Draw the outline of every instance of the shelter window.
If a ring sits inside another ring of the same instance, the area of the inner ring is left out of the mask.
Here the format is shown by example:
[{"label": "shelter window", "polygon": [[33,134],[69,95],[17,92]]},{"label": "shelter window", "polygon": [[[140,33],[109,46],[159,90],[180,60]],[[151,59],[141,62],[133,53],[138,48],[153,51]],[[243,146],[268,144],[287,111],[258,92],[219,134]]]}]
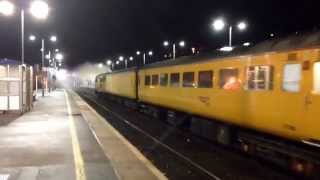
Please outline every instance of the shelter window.
[{"label": "shelter window", "polygon": [[153,86],[157,86],[159,83],[159,75],[152,75],[152,84]]},{"label": "shelter window", "polygon": [[179,87],[180,85],[180,74],[178,73],[172,73],[174,74],[170,74],[170,86],[173,87]]},{"label": "shelter window", "polygon": [[183,87],[194,87],[195,85],[195,83],[194,72],[186,72],[184,73],[183,74]]},{"label": "shelter window", "polygon": [[283,86],[283,90],[289,92],[299,92],[300,90],[300,85],[302,70],[302,65],[300,64],[289,64],[285,65],[284,69]]},{"label": "shelter window", "polygon": [[212,88],[213,86],[213,71],[201,71],[199,72],[198,87],[201,88]]},{"label": "shelter window", "polygon": [[239,70],[237,69],[221,69],[219,73],[220,77],[219,83],[220,87],[221,88],[225,90],[239,90],[241,87],[241,83],[238,78],[239,74]]},{"label": "shelter window", "polygon": [[320,62],[316,62],[314,65],[314,76],[313,74],[314,78],[313,78],[314,80],[314,89],[315,93],[320,93]]},{"label": "shelter window", "polygon": [[168,84],[168,74],[160,74],[160,85],[163,86],[167,86]]},{"label": "shelter window", "polygon": [[149,75],[148,75],[146,76],[145,77],[145,86],[150,86],[151,82],[150,84],[151,80]]},{"label": "shelter window", "polygon": [[273,70],[272,66],[251,66],[247,68],[247,89],[250,90],[271,90],[273,87]]}]

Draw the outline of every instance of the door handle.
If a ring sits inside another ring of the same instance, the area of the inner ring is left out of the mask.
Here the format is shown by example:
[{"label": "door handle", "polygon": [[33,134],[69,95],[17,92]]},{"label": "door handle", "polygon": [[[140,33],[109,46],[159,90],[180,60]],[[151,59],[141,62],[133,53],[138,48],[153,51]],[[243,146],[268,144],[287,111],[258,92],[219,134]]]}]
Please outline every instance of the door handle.
[{"label": "door handle", "polygon": [[311,105],[312,103],[311,95],[308,93],[305,97],[305,105]]}]

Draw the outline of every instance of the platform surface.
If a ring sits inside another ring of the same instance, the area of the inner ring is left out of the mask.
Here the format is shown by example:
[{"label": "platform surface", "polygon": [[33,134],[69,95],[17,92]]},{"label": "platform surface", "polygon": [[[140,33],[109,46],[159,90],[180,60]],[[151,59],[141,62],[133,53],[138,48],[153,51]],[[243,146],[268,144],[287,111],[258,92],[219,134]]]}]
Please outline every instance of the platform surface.
[{"label": "platform surface", "polygon": [[134,179],[140,180],[147,179],[167,179],[147,160],[98,114],[78,96],[71,91],[62,90],[58,90],[44,97],[39,97],[32,111],[14,120],[10,123],[6,125],[0,126],[0,179],[5,180],[101,180]]}]

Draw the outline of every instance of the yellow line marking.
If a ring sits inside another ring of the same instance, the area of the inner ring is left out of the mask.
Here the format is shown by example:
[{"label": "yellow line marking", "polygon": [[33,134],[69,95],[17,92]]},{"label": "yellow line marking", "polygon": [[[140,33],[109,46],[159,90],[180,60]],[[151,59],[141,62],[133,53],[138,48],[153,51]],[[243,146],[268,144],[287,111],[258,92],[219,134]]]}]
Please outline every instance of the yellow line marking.
[{"label": "yellow line marking", "polygon": [[[140,161],[144,164],[147,168],[152,173],[160,180],[168,180],[168,178],[158,169],[154,166],[152,162],[147,159],[137,148],[133,145],[123,136],[111,125],[107,122],[104,117],[103,117],[86,102],[76,93],[73,90],[72,93],[76,96],[89,108],[91,112],[93,112],[96,117],[98,117],[97,119],[109,129],[113,132],[115,136],[121,140],[127,147],[138,159]],[[95,130],[93,129],[92,130],[93,134],[94,133],[97,140],[102,149],[104,149],[102,145],[102,143],[100,143],[99,137],[95,134]],[[111,111],[110,110],[103,106],[104,109],[107,109],[107,111]],[[87,118],[85,118],[88,123],[91,124]],[[93,125],[90,125],[90,128],[94,128],[91,126]]]},{"label": "yellow line marking", "polygon": [[76,129],[73,116],[72,115],[71,107],[70,105],[68,93],[64,90],[67,106],[68,114],[70,125],[70,134],[71,134],[73,150],[75,167],[76,179],[79,180],[86,180],[86,177],[84,165],[84,161],[81,153],[79,141],[77,135]]}]

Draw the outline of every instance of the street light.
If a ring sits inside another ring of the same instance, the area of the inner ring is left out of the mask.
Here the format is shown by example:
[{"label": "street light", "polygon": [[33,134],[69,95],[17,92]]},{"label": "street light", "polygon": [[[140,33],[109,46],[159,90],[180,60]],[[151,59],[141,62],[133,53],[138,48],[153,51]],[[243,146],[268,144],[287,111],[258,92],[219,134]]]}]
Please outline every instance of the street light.
[{"label": "street light", "polygon": [[123,56],[119,56],[119,61],[121,61],[121,63],[124,59],[124,57]]},{"label": "street light", "polygon": [[[173,59],[177,58],[176,57],[176,43],[173,43],[172,46],[173,55]],[[183,46],[184,48],[186,44],[185,41],[181,41],[180,40],[179,45],[182,49]],[[169,46],[170,45],[169,41],[164,41],[163,44],[165,47]]]},{"label": "street light", "polygon": [[36,0],[32,2],[30,9],[31,14],[35,17],[39,19],[46,19],[48,15],[49,11],[49,7],[47,3],[43,1],[39,0]]},{"label": "street light", "polygon": [[[225,21],[221,18],[220,19],[216,19],[212,24],[213,29],[216,31],[222,31],[226,25]],[[247,24],[243,21],[241,23],[240,21],[237,25],[238,30],[243,31],[247,28]],[[231,24],[229,27],[229,47],[232,47],[232,35],[233,27]],[[226,48],[231,51],[234,49],[232,48]]]},{"label": "street light", "polygon": [[[32,15],[38,19],[45,19],[47,16],[49,12],[49,7],[47,3],[41,0],[36,0],[32,2],[30,8],[30,12]],[[21,8],[20,10],[21,26],[21,63],[24,64],[24,60],[25,56],[24,51],[24,40],[25,34],[24,36],[25,22],[24,9]],[[6,0],[2,0],[1,2],[0,0],[0,13],[7,16],[12,15],[14,12],[15,8],[14,4]]]},{"label": "street light", "polygon": [[[143,65],[147,64],[146,63],[146,52],[137,51],[136,53],[138,56],[142,54],[143,60]],[[147,51],[149,52],[147,53],[149,56],[153,56],[154,52],[153,54],[153,51],[149,50],[151,51]]]},{"label": "street light", "polygon": [[133,61],[134,59],[131,55],[129,58],[130,61]]},{"label": "street light", "polygon": [[6,16],[9,16],[13,14],[15,9],[14,5],[10,2],[5,0],[1,1],[0,2],[0,13],[1,13]]},{"label": "street light", "polygon": [[107,65],[110,66],[112,65],[112,61],[111,60],[107,60]]},{"label": "street light", "polygon": [[50,39],[51,42],[57,42],[57,37],[55,36],[51,36]]},{"label": "street light", "polygon": [[35,41],[36,40],[36,36],[34,35],[30,35],[29,38],[30,41]]},{"label": "street light", "polygon": [[56,58],[60,63],[62,61],[64,57],[63,54],[59,53],[58,52],[55,56],[55,60]]}]

